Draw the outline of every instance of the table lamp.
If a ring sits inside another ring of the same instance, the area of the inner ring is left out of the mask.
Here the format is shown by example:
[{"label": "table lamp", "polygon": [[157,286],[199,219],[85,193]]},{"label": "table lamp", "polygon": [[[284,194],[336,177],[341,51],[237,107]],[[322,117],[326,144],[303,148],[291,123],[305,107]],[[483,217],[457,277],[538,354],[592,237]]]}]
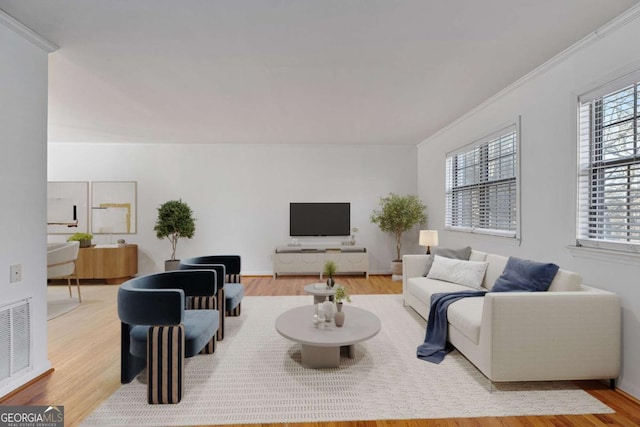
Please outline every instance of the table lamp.
[{"label": "table lamp", "polygon": [[437,230],[420,230],[419,241],[419,245],[427,247],[426,254],[430,254],[430,246],[438,246],[438,234]]}]

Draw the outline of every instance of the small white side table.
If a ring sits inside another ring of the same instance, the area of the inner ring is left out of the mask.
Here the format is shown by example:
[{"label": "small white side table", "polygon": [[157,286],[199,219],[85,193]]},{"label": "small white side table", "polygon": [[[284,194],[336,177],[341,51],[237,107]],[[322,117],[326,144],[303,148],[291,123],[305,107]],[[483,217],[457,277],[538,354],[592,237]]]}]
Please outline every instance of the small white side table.
[{"label": "small white side table", "polygon": [[314,296],[314,304],[320,303],[325,301],[328,295],[330,301],[333,301],[333,297],[335,294],[335,288],[340,285],[335,284],[333,288],[328,288],[326,283],[318,282],[320,283],[315,283],[309,284],[304,287],[305,292]]}]

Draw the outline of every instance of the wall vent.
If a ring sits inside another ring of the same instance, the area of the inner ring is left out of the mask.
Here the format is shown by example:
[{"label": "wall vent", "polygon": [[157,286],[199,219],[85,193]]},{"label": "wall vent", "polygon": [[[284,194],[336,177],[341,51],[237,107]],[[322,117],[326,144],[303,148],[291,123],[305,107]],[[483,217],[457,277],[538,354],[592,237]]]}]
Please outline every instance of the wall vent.
[{"label": "wall vent", "polygon": [[18,374],[32,367],[32,349],[31,330],[32,330],[30,313],[31,303],[31,297],[11,304],[0,307],[0,385],[4,383],[9,379]]}]

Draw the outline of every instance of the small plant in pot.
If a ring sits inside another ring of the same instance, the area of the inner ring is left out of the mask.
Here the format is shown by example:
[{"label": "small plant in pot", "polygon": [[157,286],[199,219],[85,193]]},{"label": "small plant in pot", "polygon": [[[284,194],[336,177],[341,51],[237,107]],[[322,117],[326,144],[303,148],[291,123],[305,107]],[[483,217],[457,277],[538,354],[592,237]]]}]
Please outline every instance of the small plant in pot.
[{"label": "small plant in pot", "polygon": [[370,218],[371,222],[377,224],[381,231],[389,233],[395,237],[396,243],[396,259],[392,261],[391,268],[394,275],[402,275],[402,262],[401,255],[403,234],[418,224],[423,225],[427,220],[425,212],[426,206],[414,195],[401,196],[390,192],[389,196],[380,198],[379,209],[373,211]]},{"label": "small plant in pot", "polygon": [[165,260],[165,271],[173,270],[177,269],[180,261],[176,256],[177,243],[180,238],[192,238],[195,232],[195,220],[191,208],[181,200],[173,200],[163,203],[158,209],[158,217],[154,229],[158,238],[161,239],[167,237],[171,243],[172,247],[172,252],[170,260]]},{"label": "small plant in pot", "polygon": [[80,245],[79,246],[83,248],[87,247],[91,247],[91,241],[93,237],[93,235],[89,233],[80,233],[80,232],[74,234],[67,239],[67,241],[79,241]]},{"label": "small plant in pot", "polygon": [[337,267],[334,261],[329,260],[325,262],[323,273],[325,275],[328,277],[327,282],[327,287],[332,289],[335,284],[333,277],[337,270]]},{"label": "small plant in pot", "polygon": [[348,302],[352,302],[350,296],[346,290],[343,286],[338,286],[335,291],[334,299],[337,307],[337,311],[334,316],[334,319],[336,326],[341,327],[343,326],[345,318],[345,314],[342,310],[343,300]]}]

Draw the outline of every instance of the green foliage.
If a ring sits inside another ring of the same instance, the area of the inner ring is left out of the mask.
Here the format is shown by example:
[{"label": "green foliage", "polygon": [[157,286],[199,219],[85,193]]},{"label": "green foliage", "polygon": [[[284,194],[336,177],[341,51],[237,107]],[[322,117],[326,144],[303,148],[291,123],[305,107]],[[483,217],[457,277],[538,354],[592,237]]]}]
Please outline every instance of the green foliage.
[{"label": "green foliage", "polygon": [[175,260],[176,249],[178,240],[182,237],[191,239],[195,232],[195,220],[191,208],[180,199],[168,201],[162,204],[158,209],[158,217],[154,229],[158,238],[161,239],[167,237],[170,241],[172,245],[172,251],[171,260]]},{"label": "green foliage", "polygon": [[332,277],[335,273],[337,269],[337,267],[334,261],[329,260],[325,262],[323,274],[327,276]]},{"label": "green foliage", "polygon": [[416,196],[412,195],[402,196],[390,193],[388,197],[380,197],[379,210],[374,210],[370,218],[371,222],[377,224],[382,231],[392,234],[396,239],[397,261],[401,259],[401,238],[404,232],[409,230],[418,224],[423,225],[427,219],[425,213],[426,207]]},{"label": "green foliage", "polygon": [[347,302],[351,302],[350,296],[346,290],[343,286],[337,286],[335,292],[334,299],[336,303],[339,303],[343,301],[341,300],[346,300]]},{"label": "green foliage", "polygon": [[66,240],[69,241],[74,241],[91,240],[93,237],[93,235],[89,233],[75,233]]}]

